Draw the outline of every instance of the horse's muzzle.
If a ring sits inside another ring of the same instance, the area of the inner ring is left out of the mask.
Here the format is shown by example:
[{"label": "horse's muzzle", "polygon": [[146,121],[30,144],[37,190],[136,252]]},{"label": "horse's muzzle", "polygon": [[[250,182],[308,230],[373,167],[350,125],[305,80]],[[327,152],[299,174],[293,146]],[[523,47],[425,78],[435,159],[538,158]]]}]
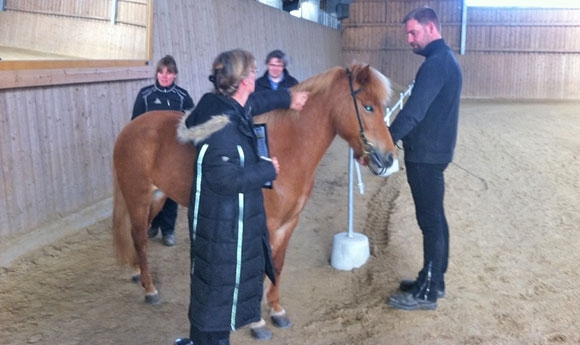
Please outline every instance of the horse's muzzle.
[{"label": "horse's muzzle", "polygon": [[392,153],[388,152],[387,154],[383,155],[378,152],[374,151],[368,153],[368,166],[372,173],[378,176],[386,177],[398,171],[399,167],[398,159],[394,157]]}]

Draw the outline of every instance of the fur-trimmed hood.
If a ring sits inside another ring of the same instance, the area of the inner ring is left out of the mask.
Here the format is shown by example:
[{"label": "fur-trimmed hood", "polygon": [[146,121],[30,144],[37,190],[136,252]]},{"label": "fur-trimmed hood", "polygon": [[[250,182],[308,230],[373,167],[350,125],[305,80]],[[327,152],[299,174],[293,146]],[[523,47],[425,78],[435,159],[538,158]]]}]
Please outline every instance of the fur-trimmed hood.
[{"label": "fur-trimmed hood", "polygon": [[196,145],[210,137],[214,133],[222,129],[231,122],[227,115],[215,115],[205,122],[187,129],[185,122],[190,113],[188,111],[181,119],[178,125],[177,132],[177,137],[180,143],[192,143]]}]

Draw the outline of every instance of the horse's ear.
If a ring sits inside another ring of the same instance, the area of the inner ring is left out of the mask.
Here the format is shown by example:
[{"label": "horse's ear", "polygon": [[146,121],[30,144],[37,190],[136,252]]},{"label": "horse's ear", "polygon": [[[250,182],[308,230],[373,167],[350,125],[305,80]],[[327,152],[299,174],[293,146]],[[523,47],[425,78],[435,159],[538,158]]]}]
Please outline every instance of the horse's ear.
[{"label": "horse's ear", "polygon": [[356,80],[360,85],[364,85],[368,84],[372,76],[371,75],[372,71],[371,73],[370,65],[367,65],[361,69],[357,74],[356,76]]}]

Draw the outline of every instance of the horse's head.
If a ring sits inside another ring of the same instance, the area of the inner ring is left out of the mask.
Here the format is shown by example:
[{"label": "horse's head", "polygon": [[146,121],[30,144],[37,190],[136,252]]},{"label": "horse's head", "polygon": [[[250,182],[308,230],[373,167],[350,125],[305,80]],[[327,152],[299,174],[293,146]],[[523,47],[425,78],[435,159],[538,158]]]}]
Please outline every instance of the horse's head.
[{"label": "horse's head", "polygon": [[337,127],[337,133],[349,143],[353,150],[355,159],[362,165],[368,166],[373,174],[380,176],[387,176],[397,171],[399,167],[394,144],[384,121],[385,111],[391,96],[391,90],[390,81],[377,70],[367,65],[355,64],[343,70],[339,77],[341,81],[340,91],[336,98],[335,111]]}]

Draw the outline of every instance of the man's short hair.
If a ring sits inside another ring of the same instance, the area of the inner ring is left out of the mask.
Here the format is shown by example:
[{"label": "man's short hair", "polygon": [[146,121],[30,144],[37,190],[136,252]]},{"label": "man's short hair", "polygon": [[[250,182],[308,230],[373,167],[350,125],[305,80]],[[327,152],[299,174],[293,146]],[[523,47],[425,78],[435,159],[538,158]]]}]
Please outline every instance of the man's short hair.
[{"label": "man's short hair", "polygon": [[267,56],[265,62],[265,64],[268,64],[271,59],[274,58],[282,60],[285,68],[288,64],[288,58],[286,54],[280,50],[272,50]]},{"label": "man's short hair", "polygon": [[439,21],[438,17],[435,11],[428,7],[422,7],[413,10],[406,15],[402,21],[403,24],[407,23],[409,20],[413,19],[422,25],[425,25],[431,22],[433,23],[439,32],[441,32],[441,25]]}]

